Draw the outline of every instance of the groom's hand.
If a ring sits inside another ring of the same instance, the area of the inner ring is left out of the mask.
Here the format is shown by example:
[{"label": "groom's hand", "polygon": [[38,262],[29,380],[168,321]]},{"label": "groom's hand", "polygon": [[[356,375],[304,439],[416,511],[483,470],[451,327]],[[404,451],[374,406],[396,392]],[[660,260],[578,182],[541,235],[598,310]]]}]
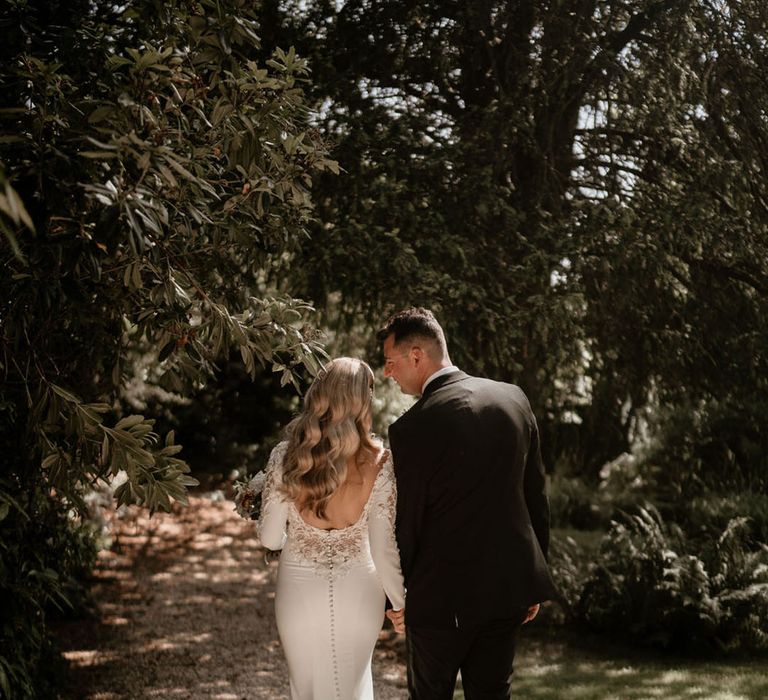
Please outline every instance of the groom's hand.
[{"label": "groom's hand", "polygon": [[540,604],[536,604],[530,607],[529,607],[525,618],[521,624],[525,624],[533,620],[537,615],[540,609]]},{"label": "groom's hand", "polygon": [[401,634],[405,632],[405,624],[404,619],[405,609],[403,608],[399,610],[387,610],[386,615],[391,621],[396,632]]}]

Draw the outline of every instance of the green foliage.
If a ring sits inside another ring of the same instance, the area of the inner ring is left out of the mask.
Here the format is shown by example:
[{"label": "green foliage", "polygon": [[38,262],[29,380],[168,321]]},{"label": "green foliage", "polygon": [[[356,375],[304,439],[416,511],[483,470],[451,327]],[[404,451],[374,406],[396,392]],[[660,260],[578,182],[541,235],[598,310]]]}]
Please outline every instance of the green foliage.
[{"label": "green foliage", "polygon": [[133,363],[132,378],[124,390],[123,398],[132,410],[155,418],[155,431],[163,432],[173,430],[177,440],[184,445],[184,454],[194,474],[206,473],[215,479],[225,477],[234,469],[245,472],[264,467],[272,444],[298,407],[299,397],[292,392],[286,392],[280,385],[281,373],[259,368],[254,379],[250,378],[238,351],[232,351],[228,359],[220,361],[212,379],[192,392],[181,393],[165,389],[158,384],[162,372],[153,353],[137,355]]},{"label": "green foliage", "polygon": [[715,398],[692,405],[688,403],[661,411],[654,418],[653,432],[654,439],[643,459],[647,469],[653,472],[658,491],[665,500],[675,504],[684,492],[687,496],[706,494],[711,491],[726,493],[745,491],[763,492],[768,486],[768,405],[760,393],[740,400],[730,396],[725,400]]},{"label": "green foliage", "polygon": [[657,486],[645,464],[632,455],[624,453],[603,466],[598,475],[599,479],[595,484],[580,477],[556,474],[549,480],[548,493],[550,501],[551,521],[554,527],[567,528],[571,527],[580,530],[607,529],[611,521],[621,510],[631,510],[656,493]]},{"label": "green foliage", "polygon": [[575,619],[574,607],[578,601],[588,576],[588,560],[585,548],[569,535],[564,535],[556,530],[552,534],[548,558],[548,562],[553,579],[556,583],[558,591],[560,595],[556,606],[550,605],[544,606],[543,611],[550,619],[558,624]]},{"label": "green foliage", "polygon": [[[235,351],[251,379],[264,367],[276,372],[282,386],[298,387],[302,374],[315,372],[322,352],[308,320],[313,308],[289,295],[275,293],[271,280],[304,238],[313,208],[309,193],[315,173],[337,170],[316,130],[309,126],[303,92],[309,69],[294,51],[271,47],[264,58],[252,10],[238,0],[157,3],[153,0],[110,3],[15,1],[4,3],[0,15],[4,38],[0,50],[0,230],[0,443],[8,486],[0,512],[18,502],[17,518],[35,520],[35,501],[52,498],[51,512],[85,512],[82,494],[92,484],[125,473],[128,479],[115,490],[116,501],[169,510],[172,500],[182,501],[192,480],[172,430],[160,436],[151,417],[125,414],[118,400],[136,353],[152,353],[159,368],[158,384],[181,395],[206,384],[220,360]],[[28,634],[27,642],[12,645],[5,661],[12,695],[26,696],[46,642],[45,611],[68,572],[66,561],[37,565],[39,542],[14,525],[4,543],[13,548],[14,566],[4,560],[0,586],[13,592],[8,602],[20,615],[12,634]],[[43,520],[52,542],[61,544],[77,537],[77,528],[66,517]],[[13,577],[16,569],[42,571],[51,585],[20,588]]]},{"label": "green foliage", "polygon": [[[161,507],[183,490],[187,478],[171,441],[160,445],[149,424],[133,416],[110,428],[99,416],[111,410],[107,399],[122,382],[122,358],[129,343],[155,347],[165,372],[162,381],[177,390],[202,381],[223,351],[236,346],[251,377],[259,364],[273,364],[285,383],[297,383],[292,367],[305,361],[316,367],[317,346],[302,320],[310,307],[291,299],[276,299],[264,294],[264,271],[300,238],[311,207],[307,193],[312,171],[330,167],[321,143],[304,128],[299,83],[307,68],[293,53],[277,51],[264,69],[247,56],[258,44],[253,21],[245,13],[237,20],[212,3],[208,14],[179,4],[171,17],[140,1],[105,19],[102,8],[85,9],[75,25],[35,27],[35,5],[14,8],[27,16],[21,30],[41,52],[48,46],[34,30],[48,33],[73,51],[55,62],[29,52],[22,43],[6,78],[15,88],[19,107],[6,114],[6,128],[17,137],[6,146],[6,164],[36,223],[37,236],[27,235],[18,255],[8,260],[12,275],[3,281],[5,354],[2,367],[27,415],[18,417],[30,449],[41,455],[42,467],[58,477],[61,465],[80,464],[90,479],[127,468],[131,483],[118,497]],[[85,38],[103,33],[103,43],[86,49]],[[77,393],[98,397],[84,403]]]},{"label": "green foliage", "polygon": [[0,209],[0,229],[5,237],[7,242],[17,259],[24,260],[17,240],[15,231],[25,228],[34,233],[34,225],[25,207],[23,202],[6,177],[2,162],[0,162]]},{"label": "green foliage", "polygon": [[[537,144],[536,130],[570,119],[575,103],[565,116],[538,103],[546,97],[530,78],[537,67],[559,73],[560,69],[519,53],[523,44],[528,48],[538,20],[556,23],[559,11],[542,9],[538,17],[526,16],[505,3],[422,3],[417,7],[394,2],[351,2],[336,10],[321,2],[285,3],[285,15],[273,18],[274,4],[267,5],[263,17],[287,32],[313,66],[313,97],[323,105],[322,124],[338,143],[335,151],[345,172],[340,178],[318,178],[318,225],[303,252],[300,271],[309,294],[322,306],[339,304],[342,329],[362,319],[370,326],[379,323],[387,310],[413,303],[432,306],[445,324],[454,358],[465,367],[505,378],[519,375],[540,407],[546,400],[539,375],[562,366],[565,377],[574,362],[579,303],[565,287],[551,285],[551,277],[574,247],[560,232],[563,181],[554,171],[571,160],[569,144]],[[546,342],[555,335],[562,343]]]},{"label": "green foliage", "polygon": [[552,526],[561,528],[570,527],[583,530],[596,529],[605,523],[605,511],[600,502],[596,486],[588,485],[582,478],[554,475],[548,483],[548,495],[550,503],[550,515]]},{"label": "green foliage", "polygon": [[665,525],[657,510],[648,507],[613,524],[605,538],[575,607],[575,618],[595,630],[621,638],[664,648],[692,649],[716,646],[728,650],[765,650],[768,646],[768,554],[768,545],[756,542],[750,537],[746,519],[733,519],[717,539],[706,544],[688,538],[678,527]]},{"label": "green foliage", "polygon": [[710,493],[685,500],[674,509],[675,517],[687,531],[696,537],[702,539],[716,535],[723,531],[731,521],[737,518],[744,518],[752,540],[760,542],[768,542],[768,494],[761,492],[752,492],[746,491],[722,495]]},{"label": "green foliage", "polygon": [[[716,401],[725,420],[708,435],[685,436],[700,448],[691,467],[718,470],[725,466],[717,452],[726,447],[739,455],[739,467],[746,480],[764,478],[766,469],[758,435],[765,432],[765,409],[755,397],[764,396],[768,340],[765,306],[767,280],[765,178],[754,174],[765,169],[766,122],[757,115],[768,101],[768,50],[761,38],[768,23],[766,4],[750,0],[737,3],[680,3],[681,17],[658,37],[664,48],[642,41],[632,45],[626,57],[637,68],[605,94],[605,111],[595,102],[596,129],[585,130],[583,144],[586,156],[598,155],[611,143],[623,154],[604,166],[613,173],[609,199],[582,211],[585,240],[584,255],[577,259],[587,300],[586,328],[596,400],[584,415],[591,430],[605,424],[607,414],[629,435],[637,415],[646,407],[666,409],[653,427],[664,427],[666,420],[696,424]],[[667,443],[676,470],[687,467],[687,459],[677,459],[675,439]],[[741,442],[754,443],[755,449],[740,453]],[[602,450],[588,461],[597,469]],[[584,442],[585,454],[595,446]]]},{"label": "green foliage", "polygon": [[[732,425],[729,443],[750,435],[766,414],[750,398],[766,394],[768,267],[766,189],[768,83],[767,6],[763,1],[717,2],[635,0],[619,3],[587,3],[565,9],[563,3],[485,0],[469,3],[350,0],[340,5],[314,0],[261,4],[264,31],[289,38],[314,69],[310,97],[321,107],[316,121],[336,143],[342,176],[317,179],[319,220],[292,276],[338,328],[378,324],[388,309],[414,303],[432,306],[445,324],[454,360],[467,369],[519,382],[530,396],[541,424],[548,464],[566,463],[593,479],[603,464],[630,450],[642,413],[664,406],[681,413],[711,400],[730,401],[746,420]],[[764,475],[764,465],[753,452],[743,469]]]},{"label": "green foliage", "polygon": [[0,687],[5,697],[53,697],[56,687],[52,672],[57,668],[55,647],[47,636],[44,621],[51,607],[60,612],[88,609],[89,601],[82,588],[82,580],[90,571],[95,561],[96,551],[91,524],[73,514],[61,501],[48,491],[42,489],[20,492],[19,486],[0,478],[0,622]]}]

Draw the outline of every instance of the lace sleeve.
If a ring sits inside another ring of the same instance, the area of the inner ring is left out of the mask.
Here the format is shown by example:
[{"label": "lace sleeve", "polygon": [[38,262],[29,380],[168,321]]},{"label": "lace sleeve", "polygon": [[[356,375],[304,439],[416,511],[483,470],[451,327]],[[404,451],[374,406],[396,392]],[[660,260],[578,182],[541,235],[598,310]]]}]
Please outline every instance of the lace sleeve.
[{"label": "lace sleeve", "polygon": [[395,537],[396,486],[391,456],[389,454],[385,462],[374,486],[368,518],[368,526],[371,554],[379,578],[386,594],[395,610],[401,609],[405,603],[405,593],[399,553]]},{"label": "lace sleeve", "polygon": [[287,535],[286,526],[288,514],[288,502],[280,491],[283,463],[287,442],[283,441],[275,447],[270,455],[266,470],[266,479],[262,494],[262,501],[260,517],[257,523],[257,533],[264,547],[271,550],[279,550],[283,548]]}]

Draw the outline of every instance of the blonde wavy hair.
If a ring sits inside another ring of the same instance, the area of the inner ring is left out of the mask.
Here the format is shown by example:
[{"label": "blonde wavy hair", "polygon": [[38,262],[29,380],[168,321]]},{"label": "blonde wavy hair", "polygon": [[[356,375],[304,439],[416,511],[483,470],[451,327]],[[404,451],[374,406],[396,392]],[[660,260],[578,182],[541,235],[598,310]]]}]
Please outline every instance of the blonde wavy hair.
[{"label": "blonde wavy hair", "polygon": [[373,392],[374,374],[368,364],[355,358],[341,357],[328,362],[318,374],[305,396],[303,410],[286,428],[288,443],[284,460],[283,492],[296,503],[299,510],[310,510],[319,518],[324,518],[329,500],[346,479],[348,459],[353,458],[360,466],[378,457],[380,442],[371,436],[372,414],[371,405]]}]

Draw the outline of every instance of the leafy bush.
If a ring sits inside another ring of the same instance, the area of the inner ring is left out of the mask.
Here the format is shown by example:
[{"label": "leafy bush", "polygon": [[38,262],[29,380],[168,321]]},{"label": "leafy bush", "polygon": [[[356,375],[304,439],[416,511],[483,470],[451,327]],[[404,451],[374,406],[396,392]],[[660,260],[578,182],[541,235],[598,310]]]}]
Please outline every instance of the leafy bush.
[{"label": "leafy bush", "polygon": [[601,544],[597,562],[593,565],[575,608],[575,618],[597,631],[665,648],[681,649],[714,646],[727,649],[768,650],[768,546],[753,541],[745,518],[733,519],[719,538],[699,552],[699,542],[688,538],[678,526],[666,526],[656,508],[649,506],[614,523]]},{"label": "leafy bush", "polygon": [[159,433],[173,430],[178,441],[184,445],[186,460],[197,477],[204,474],[213,479],[225,477],[234,469],[244,472],[264,467],[270,446],[297,408],[298,396],[280,389],[280,374],[259,368],[254,377],[249,378],[238,352],[222,362],[210,380],[195,391],[183,394],[163,389],[158,382],[162,371],[152,354],[138,358],[137,370],[123,392],[123,400],[132,411],[154,417]]},{"label": "leafy bush", "polygon": [[571,536],[561,534],[556,531],[552,533],[549,551],[549,565],[551,573],[560,594],[558,601],[559,607],[550,605],[543,607],[542,612],[548,621],[558,624],[573,620],[575,616],[574,609],[580,597],[589,573],[589,560],[586,553],[586,548],[582,546]]},{"label": "leafy bush", "polygon": [[75,517],[59,499],[53,497],[39,486],[30,493],[22,493],[7,481],[0,481],[0,621],[0,688],[4,697],[53,697],[57,652],[47,633],[46,621],[52,612],[71,614],[89,608],[90,600],[82,582],[95,563],[96,552],[91,524]]},{"label": "leafy bush", "polygon": [[705,495],[709,492],[765,492],[768,485],[768,406],[764,393],[752,387],[747,395],[732,397],[726,401],[711,400],[693,405],[682,405],[660,410],[656,413],[650,428],[654,438],[644,458],[646,469],[653,472],[656,490],[663,500],[672,506],[682,497],[689,498],[693,495]]},{"label": "leafy bush", "polygon": [[677,503],[674,509],[674,518],[693,536],[706,537],[716,536],[726,528],[729,522],[736,518],[745,518],[749,534],[755,541],[768,542],[768,494],[750,491],[725,494],[708,493]]},{"label": "leafy bush", "polygon": [[714,574],[712,583],[720,592],[718,599],[722,609],[721,632],[720,638],[726,648],[768,649],[768,545],[761,543],[755,544],[752,527],[748,518],[740,517],[732,520],[706,555]]},{"label": "leafy bush", "polygon": [[153,421],[140,414],[122,416],[119,399],[133,351],[154,353],[162,387],[182,395],[200,388],[234,348],[251,378],[260,364],[279,374],[281,385],[298,386],[302,368],[315,372],[321,352],[309,320],[311,306],[277,289],[277,270],[286,266],[304,238],[313,209],[310,193],[313,174],[338,170],[317,130],[310,127],[302,89],[309,67],[294,52],[261,47],[253,7],[238,0],[92,2],[88,0],[11,0],[0,5],[0,83],[0,266],[0,449],[8,482],[3,503],[3,604],[14,614],[3,630],[4,695],[50,697],[35,686],[46,641],[45,608],[74,593],[76,572],[86,570],[89,533],[68,517],[70,509],[85,515],[84,489],[101,480],[123,479],[113,499],[168,510],[172,499],[184,503],[187,486],[195,485],[171,430],[161,438]]},{"label": "leafy bush", "polygon": [[548,493],[550,505],[550,514],[552,526],[563,528],[571,527],[587,530],[601,527],[606,521],[605,513],[599,500],[596,487],[587,485],[583,479],[576,477],[568,477],[555,474],[551,479],[548,486]]},{"label": "leafy bush", "polygon": [[616,512],[636,507],[645,498],[649,485],[640,473],[641,466],[633,455],[625,453],[603,466],[599,473],[599,481],[593,485],[579,477],[569,477],[555,474],[550,481],[548,492],[550,501],[551,521],[554,527],[566,528],[571,527],[581,530],[607,529]]}]

